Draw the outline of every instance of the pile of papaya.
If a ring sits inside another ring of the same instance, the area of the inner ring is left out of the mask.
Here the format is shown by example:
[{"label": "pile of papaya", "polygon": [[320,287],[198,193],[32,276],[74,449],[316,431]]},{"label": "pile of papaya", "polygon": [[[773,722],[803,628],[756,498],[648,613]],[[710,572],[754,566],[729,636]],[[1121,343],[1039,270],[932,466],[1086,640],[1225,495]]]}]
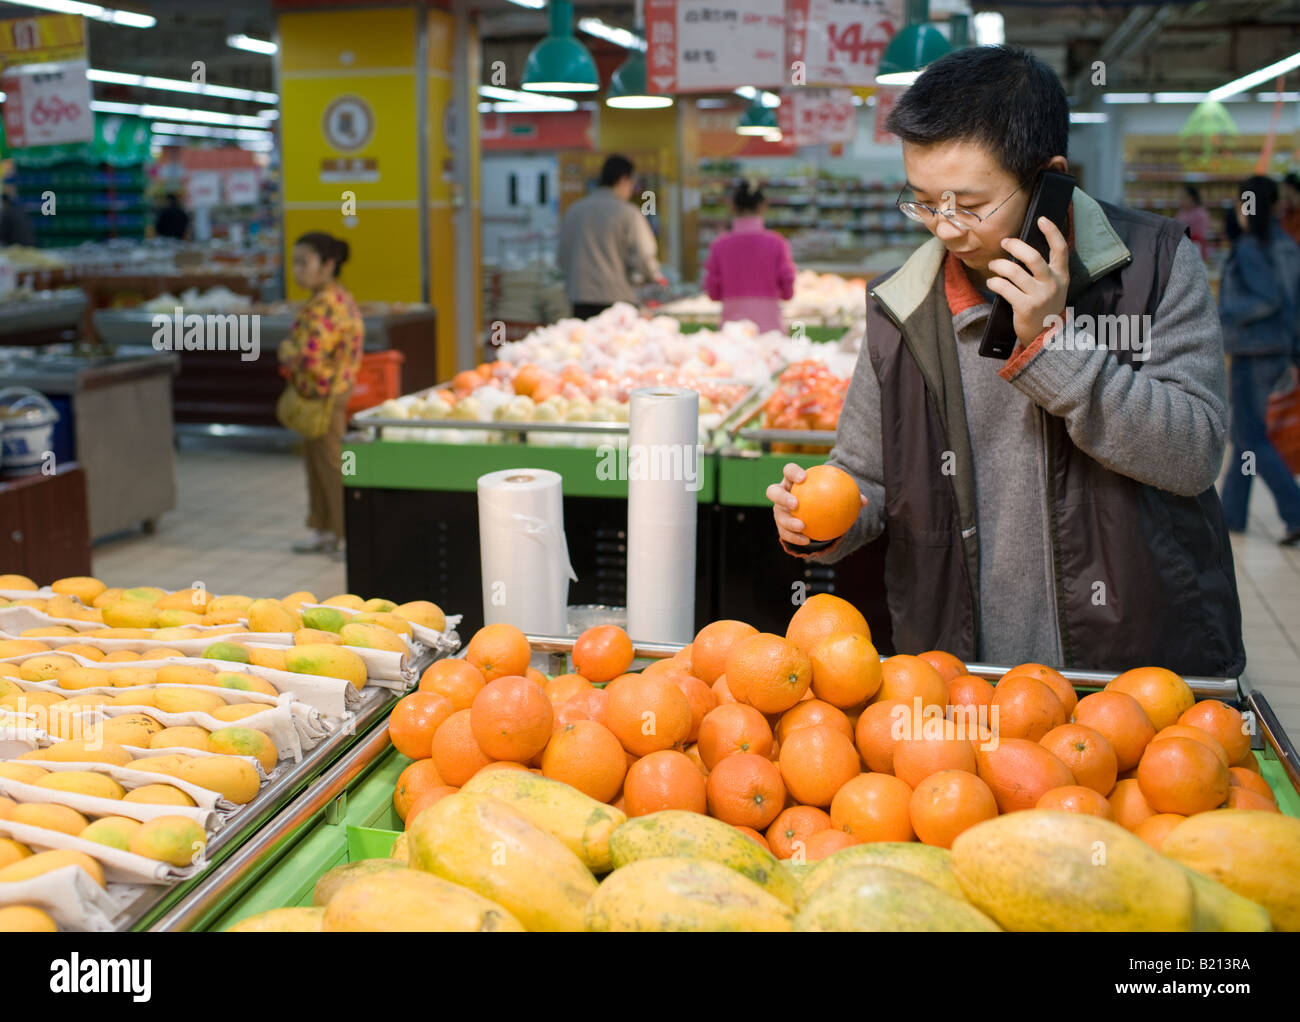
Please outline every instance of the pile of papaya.
[{"label": "pile of papaya", "polygon": [[1159,852],[1121,826],[1095,816],[1036,809],[1005,814],[970,827],[948,849],[916,843],[868,842],[842,849],[813,864],[779,860],[733,826],[697,813],[669,810],[633,818],[560,782],[519,770],[482,771],[457,792],[422,810],[398,839],[389,858],[352,862],[329,871],[316,883],[313,906],[279,909],[241,920],[230,931],[626,931],[1215,931],[1300,930],[1300,820],[1258,810],[1223,809],[1195,815],[1173,829]]}]

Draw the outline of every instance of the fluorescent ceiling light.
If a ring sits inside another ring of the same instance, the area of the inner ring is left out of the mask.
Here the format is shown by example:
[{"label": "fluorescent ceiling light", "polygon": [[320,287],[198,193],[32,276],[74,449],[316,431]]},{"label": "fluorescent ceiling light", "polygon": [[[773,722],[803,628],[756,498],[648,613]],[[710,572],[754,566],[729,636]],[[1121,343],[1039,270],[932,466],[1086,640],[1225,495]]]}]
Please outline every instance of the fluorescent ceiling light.
[{"label": "fluorescent ceiling light", "polygon": [[598,18],[585,17],[578,20],[577,28],[585,33],[623,47],[624,49],[645,51],[647,47],[646,41],[635,33],[629,30],[609,25]]},{"label": "fluorescent ceiling light", "polygon": [[695,101],[696,107],[700,109],[712,109],[729,107],[733,104],[730,101],[718,98],[700,98]]},{"label": "fluorescent ceiling light", "polygon": [[1104,123],[1108,121],[1109,115],[1103,112],[1081,112],[1071,112],[1069,116],[1070,123]]},{"label": "fluorescent ceiling light", "polygon": [[995,12],[981,12],[975,14],[973,18],[973,27],[976,45],[1002,45],[1005,41],[1005,31],[1003,14]]},{"label": "fluorescent ceiling light", "polygon": [[877,84],[892,86],[911,86],[922,73],[919,69],[907,71],[893,72],[876,75],[875,80]]},{"label": "fluorescent ceiling light", "polygon": [[570,112],[578,109],[575,101],[571,107],[560,108],[550,105],[541,105],[520,101],[522,102],[496,102],[484,105],[490,106],[490,112],[501,113],[532,113],[555,112]]},{"label": "fluorescent ceiling light", "polygon": [[103,22],[127,27],[150,28],[156,24],[156,18],[146,14],[109,8],[76,0],[0,0],[19,6],[82,16]]},{"label": "fluorescent ceiling light", "polygon": [[1151,94],[1145,93],[1105,93],[1102,97],[1103,102],[1111,104],[1132,104],[1149,103],[1152,99]]},{"label": "fluorescent ceiling light", "polygon": [[1300,101],[1300,92],[1284,92],[1280,94],[1273,92],[1268,93],[1261,93],[1256,96],[1258,101],[1271,103],[1276,101],[1280,98],[1284,102],[1295,102]]},{"label": "fluorescent ceiling light", "polygon": [[1219,101],[1276,78],[1299,66],[1300,66],[1300,51],[1288,57],[1228,83],[1213,90],[1208,95],[1209,99]]},{"label": "fluorescent ceiling light", "polygon": [[91,68],[86,75],[91,81],[204,95],[272,104],[277,103],[279,98],[276,93],[217,85],[199,83],[188,80],[167,78]]},{"label": "fluorescent ceiling light", "polygon": [[511,0],[509,1],[516,4],[516,5],[530,9],[538,10],[544,8],[547,0]]},{"label": "fluorescent ceiling light", "polygon": [[[776,94],[769,91],[764,91],[761,93],[763,106],[769,108],[779,107],[781,102],[780,97]],[[745,86],[733,90],[734,94],[752,101],[759,91],[751,86]]]},{"label": "fluorescent ceiling light", "polygon": [[533,112],[568,112],[578,109],[578,101],[569,98],[515,90],[489,85],[480,85],[477,92],[482,98],[499,101],[491,105],[496,112],[524,112],[518,107],[526,107]]},{"label": "fluorescent ceiling light", "polygon": [[163,122],[159,121],[152,124],[150,129],[155,133],[198,137],[246,140],[272,140],[273,136],[270,132],[255,129],[239,128],[226,128],[203,125]]},{"label": "fluorescent ceiling light", "polygon": [[227,43],[229,47],[272,56],[278,52],[278,45],[273,41],[257,39],[243,34],[236,34],[227,36]]},{"label": "fluorescent ceiling light", "polygon": [[168,120],[228,125],[258,128],[265,128],[266,123],[262,118],[186,108],[145,104],[124,103],[92,100],[91,109],[97,112],[126,114]]},{"label": "fluorescent ceiling light", "polygon": [[1156,92],[1154,96],[1154,103],[1183,103],[1198,104],[1208,98],[1208,93],[1182,92]]}]

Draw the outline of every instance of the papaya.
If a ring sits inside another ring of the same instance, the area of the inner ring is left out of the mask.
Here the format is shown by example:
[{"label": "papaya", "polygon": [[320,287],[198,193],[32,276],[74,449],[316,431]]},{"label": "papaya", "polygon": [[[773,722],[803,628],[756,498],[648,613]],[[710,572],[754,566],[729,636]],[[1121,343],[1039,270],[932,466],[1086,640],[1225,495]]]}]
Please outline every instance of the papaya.
[{"label": "papaya", "polygon": [[902,871],[936,886],[951,896],[964,900],[965,896],[952,871],[951,856],[947,849],[913,842],[873,842],[848,847],[834,853],[813,865],[802,881],[804,895],[810,895],[824,882],[842,869],[867,864],[876,865]]},{"label": "papaya", "polygon": [[127,794],[122,785],[108,775],[90,771],[77,770],[51,773],[35,781],[34,786],[52,790],[109,799],[121,799]]},{"label": "papaya", "polygon": [[790,907],[736,871],[710,860],[674,857],[640,859],[611,873],[601,884],[586,906],[585,928],[590,932],[713,932],[726,931],[789,932],[793,918]]},{"label": "papaya", "polygon": [[7,838],[0,838],[0,869],[32,855],[31,849],[17,841]]},{"label": "papaya", "polygon": [[390,852],[390,856],[392,860],[403,865],[409,865],[410,860],[409,843],[409,839],[407,833],[403,832],[397,836]]},{"label": "papaya", "polygon": [[216,792],[229,801],[242,805],[252,801],[260,787],[260,779],[257,769],[245,760],[234,756],[223,755],[217,756],[188,757],[175,768],[175,777]]},{"label": "papaya", "polygon": [[0,907],[0,933],[13,933],[58,932],[58,926],[50,915],[42,910],[31,906],[19,905]]},{"label": "papaya", "polygon": [[728,824],[697,813],[677,810],[665,810],[629,820],[618,827],[610,837],[611,859],[616,870],[643,859],[670,857],[681,857],[711,861],[732,869],[753,882],[791,908],[795,907],[799,892],[797,882],[772,854]]},{"label": "papaya", "polygon": [[317,907],[292,907],[271,910],[248,917],[228,928],[225,932],[321,932],[323,928],[324,909]]},{"label": "papaya", "polygon": [[607,873],[613,868],[610,850],[610,835],[628,819],[621,810],[597,801],[567,784],[520,770],[486,770],[477,774],[463,786],[462,791],[486,793],[509,803],[532,823],[558,839],[594,873]]},{"label": "papaya", "polygon": [[344,863],[329,870],[318,879],[313,890],[312,906],[325,907],[334,895],[349,883],[389,870],[406,868],[389,859],[363,859],[356,861]]},{"label": "papaya", "polygon": [[411,866],[471,889],[502,906],[530,931],[581,931],[587,901],[597,886],[595,878],[578,857],[559,840],[539,828],[508,803],[488,794],[459,792],[446,797],[419,814],[408,829]]},{"label": "papaya", "polygon": [[1195,901],[1195,930],[1199,932],[1266,932],[1273,930],[1269,912],[1262,906],[1238,894],[1221,884],[1184,866],[1192,883]]},{"label": "papaya", "polygon": [[78,834],[87,826],[89,821],[80,813],[69,807],[55,803],[39,803],[30,802],[18,804],[13,810],[9,817],[14,823],[27,825],[60,832],[74,836]]},{"label": "papaya", "polygon": [[121,745],[105,742],[101,743],[93,740],[64,740],[44,749],[22,754],[18,759],[25,760],[32,759],[56,762],[71,762],[104,763],[117,766],[125,766],[133,757]]},{"label": "papaya", "polygon": [[1009,931],[1190,931],[1194,924],[1195,905],[1192,884],[1182,869],[1116,823],[1088,815],[1033,809],[1003,815],[972,826],[954,840],[951,851],[952,870],[969,902]]},{"label": "papaya", "polygon": [[1218,809],[1192,816],[1177,825],[1169,834],[1161,848],[1164,855],[1215,881],[1267,909],[1276,930],[1292,932],[1300,931],[1300,820],[1276,813],[1254,810]]},{"label": "papaya", "polygon": [[523,932],[524,926],[507,909],[470,889],[426,872],[400,868],[376,873],[346,884],[336,892],[324,908],[322,929],[327,932]]},{"label": "papaya", "polygon": [[82,869],[101,887],[106,886],[102,868],[96,860],[83,852],[66,850],[53,850],[34,854],[23,858],[0,870],[0,883],[25,881],[70,866],[76,866]]},{"label": "papaya", "polygon": [[967,902],[912,874],[882,865],[861,863],[844,866],[824,876],[794,919],[794,930],[802,932],[995,932],[1000,929],[994,921]]}]

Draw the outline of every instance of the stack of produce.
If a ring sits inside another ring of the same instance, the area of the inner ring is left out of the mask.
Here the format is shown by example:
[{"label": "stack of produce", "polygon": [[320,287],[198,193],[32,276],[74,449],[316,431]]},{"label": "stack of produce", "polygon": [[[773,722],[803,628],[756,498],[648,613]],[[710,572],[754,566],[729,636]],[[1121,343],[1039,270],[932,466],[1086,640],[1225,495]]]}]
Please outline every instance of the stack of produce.
[{"label": "stack of produce", "polygon": [[[759,424],[765,429],[835,431],[848,389],[851,366],[841,376],[823,362],[805,360],[788,366],[779,376],[774,390],[764,403]],[[773,452],[794,452],[799,446],[788,444],[773,444]],[[816,451],[824,448],[809,448]]]},{"label": "stack of produce", "polygon": [[[341,727],[349,694],[366,686],[375,662],[387,657],[405,661],[414,630],[447,626],[442,610],[424,600],[402,605],[343,594],[321,604],[305,590],[279,600],[212,594],[201,588],[169,593],[156,587],[110,588],[97,578],[60,578],[44,591],[24,575],[0,577],[0,660],[0,725],[10,746],[28,750],[0,758],[0,911],[18,906],[4,883],[31,881],[71,865],[81,867],[97,887],[114,897],[115,883],[172,883],[196,872],[210,836],[320,739]],[[115,911],[110,900],[85,917],[102,924]]]}]

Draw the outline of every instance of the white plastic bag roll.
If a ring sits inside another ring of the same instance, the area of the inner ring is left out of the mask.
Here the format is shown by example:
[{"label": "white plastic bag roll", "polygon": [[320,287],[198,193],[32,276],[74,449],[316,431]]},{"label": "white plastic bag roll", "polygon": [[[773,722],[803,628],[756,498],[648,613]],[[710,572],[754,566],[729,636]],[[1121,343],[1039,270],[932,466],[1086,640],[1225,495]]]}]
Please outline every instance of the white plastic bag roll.
[{"label": "white plastic bag roll", "polygon": [[526,468],[500,471],[481,476],[477,482],[484,620],[486,624],[507,622],[530,634],[565,635],[568,582],[574,579],[564,534],[561,475],[552,471]]},{"label": "white plastic bag roll", "polygon": [[689,643],[694,634],[697,499],[702,480],[698,443],[698,392],[686,388],[650,387],[631,391],[627,466],[628,494],[627,582],[628,631],[633,640]]}]

